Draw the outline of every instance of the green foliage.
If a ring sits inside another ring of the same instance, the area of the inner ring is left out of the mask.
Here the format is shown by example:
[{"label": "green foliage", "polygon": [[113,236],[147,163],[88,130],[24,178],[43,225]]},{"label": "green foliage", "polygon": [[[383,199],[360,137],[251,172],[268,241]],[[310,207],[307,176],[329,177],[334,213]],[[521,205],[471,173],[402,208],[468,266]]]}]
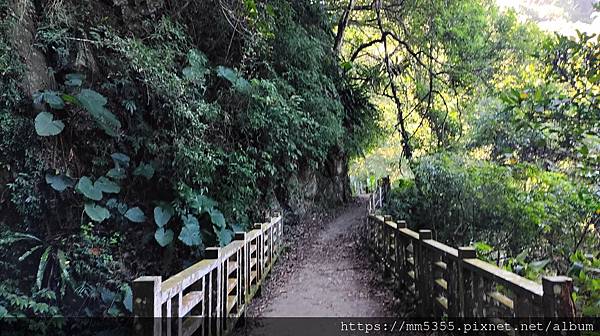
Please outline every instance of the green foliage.
[{"label": "green foliage", "polygon": [[146,163],[140,163],[140,165],[133,171],[133,175],[140,176],[144,176],[146,179],[151,180],[154,175],[155,171],[154,167],[150,164]]},{"label": "green foliage", "polygon": [[249,82],[242,77],[232,69],[221,66],[217,67],[217,72],[218,76],[222,77],[227,80],[232,84],[235,89],[241,92],[246,92],[250,86]]},{"label": "green foliage", "polygon": [[102,190],[98,184],[93,182],[88,176],[84,176],[80,178],[78,184],[77,182],[76,190],[81,193],[86,197],[92,200],[99,201],[103,198]]},{"label": "green foliage", "polygon": [[87,215],[94,221],[98,222],[102,222],[107,219],[110,218],[110,212],[105,208],[91,202],[86,202],[85,205],[84,210]]},{"label": "green foliage", "polygon": [[41,112],[36,116],[35,121],[35,130],[38,135],[46,137],[51,136],[55,136],[61,133],[65,126],[63,122],[59,120],[53,120],[54,116],[50,113],[46,112]]},{"label": "green foliage", "polygon": [[87,89],[83,89],[76,97],[79,104],[87,110],[102,129],[110,136],[118,136],[121,126],[121,124],[114,114],[113,114],[104,107],[107,103],[107,99],[97,92]]},{"label": "green foliage", "polygon": [[577,306],[584,316],[600,316],[600,280],[598,272],[600,268],[600,260],[597,256],[587,255],[579,251],[570,257],[572,264],[568,274],[573,278],[576,291],[574,298]]},{"label": "green foliage", "polygon": [[[68,267],[68,262],[64,252],[60,249],[56,249],[51,245],[32,235],[20,233],[14,233],[9,231],[4,234],[0,240],[0,246],[11,246],[15,247],[16,243],[24,245],[27,243],[33,243],[33,246],[27,249],[17,260],[22,263],[27,262],[33,256],[40,256],[35,264],[37,264],[34,291],[41,291],[45,289],[44,280],[47,279],[47,266],[51,260],[54,266],[59,266],[61,283],[60,288],[61,297],[65,295],[65,290],[67,285],[73,288],[73,282]],[[37,252],[42,251],[41,255]],[[50,281],[45,282],[49,285]]]},{"label": "green foliage", "polygon": [[142,223],[146,221],[146,219],[145,215],[142,210],[138,207],[134,207],[127,210],[124,216],[129,220],[136,223]]},{"label": "green foliage", "polygon": [[174,213],[174,212],[173,208],[169,205],[162,205],[164,206],[159,206],[155,207],[154,212],[154,219],[157,226],[161,227],[161,228],[167,224],[172,217]]},{"label": "green foliage", "polygon": [[[115,20],[97,14],[122,6],[98,2],[54,1],[40,4],[36,40],[58,85],[26,98],[18,88],[23,81],[12,40],[0,39],[1,99],[0,108],[0,184],[9,186],[0,198],[0,226],[41,238],[36,243],[25,238],[0,247],[0,272],[19,270],[8,292],[29,297],[46,289],[62,294],[43,302],[60,308],[62,314],[117,316],[131,311],[131,290],[121,285],[138,273],[169,275],[202,256],[205,246],[226,246],[237,231],[263,217],[268,199],[275,195],[284,207],[291,192],[287,182],[311,171],[323,170],[332,152],[355,154],[373,138],[376,117],[365,90],[356,88],[341,77],[337,60],[331,52],[332,41],[322,8],[309,1],[247,2],[231,13],[224,13],[219,3],[190,4],[187,10],[171,17],[168,11],[157,10],[152,17],[145,17],[145,4],[132,4],[136,17]],[[0,299],[7,313],[32,313]],[[238,17],[241,27],[235,29],[229,25],[230,14]],[[7,13],[6,5],[0,0],[0,12]]]},{"label": "green foliage", "polygon": [[483,109],[475,123],[470,146],[488,146],[491,150],[491,156],[495,161],[506,162],[522,161],[535,163],[547,169],[564,172],[572,176],[588,179],[592,183],[597,183],[600,173],[600,140],[598,133],[600,110],[598,99],[600,92],[600,83],[596,82],[598,64],[597,57],[591,56],[598,53],[600,46],[597,39],[582,33],[575,40],[560,36],[546,40],[536,62],[541,64],[541,69],[530,78],[502,90],[498,100],[487,98],[487,102],[480,105]]},{"label": "green foliage", "polygon": [[65,104],[62,98],[56,92],[50,91],[45,91],[34,94],[34,103],[37,104],[47,103],[50,108],[59,110],[64,108]]},{"label": "green foliage", "polygon": [[154,236],[156,241],[158,242],[161,247],[166,247],[173,241],[174,233],[171,229],[166,230],[163,228],[158,228],[156,231]]},{"label": "green foliage", "polygon": [[183,226],[179,238],[185,245],[190,246],[197,246],[202,243],[200,235],[200,229],[198,220],[192,215],[188,215],[182,218]]},{"label": "green foliage", "polygon": [[533,166],[525,165],[505,167],[490,163],[464,158],[454,155],[437,155],[423,158],[413,166],[415,181],[404,182],[394,191],[395,197],[390,209],[397,218],[406,218],[416,227],[431,227],[440,239],[453,245],[460,246],[476,241],[483,242],[510,255],[518,255],[524,246],[531,247],[531,257],[550,256],[567,260],[577,244],[583,230],[589,223],[600,202],[591,189],[585,185],[571,181],[562,174],[545,172]]},{"label": "green foliage", "polygon": [[65,191],[67,188],[71,187],[75,184],[74,183],[73,179],[63,174],[56,175],[52,175],[48,173],[47,173],[45,177],[46,183],[50,185],[54,190],[61,192]]}]

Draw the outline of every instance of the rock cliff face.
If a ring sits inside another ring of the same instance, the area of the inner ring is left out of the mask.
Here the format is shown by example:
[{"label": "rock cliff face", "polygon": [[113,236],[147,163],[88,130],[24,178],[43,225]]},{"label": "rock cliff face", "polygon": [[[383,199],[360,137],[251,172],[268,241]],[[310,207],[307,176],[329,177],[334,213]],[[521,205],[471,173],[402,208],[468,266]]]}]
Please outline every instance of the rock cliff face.
[{"label": "rock cliff face", "polygon": [[289,195],[286,203],[291,213],[298,216],[302,216],[313,207],[333,207],[338,206],[347,202],[351,199],[351,193],[348,174],[348,159],[346,155],[340,148],[337,148],[331,152],[326,164],[322,169],[317,171],[307,169],[302,171],[299,175],[294,177],[288,181],[288,185]]}]

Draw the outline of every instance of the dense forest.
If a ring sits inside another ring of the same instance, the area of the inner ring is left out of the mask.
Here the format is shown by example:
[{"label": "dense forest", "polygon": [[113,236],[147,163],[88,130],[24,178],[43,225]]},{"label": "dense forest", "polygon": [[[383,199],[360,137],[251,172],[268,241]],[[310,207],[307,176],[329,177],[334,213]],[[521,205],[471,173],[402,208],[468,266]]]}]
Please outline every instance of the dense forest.
[{"label": "dense forest", "polygon": [[293,1],[229,0],[180,1],[164,0],[0,0],[0,309],[0,316],[128,316],[132,308],[131,280],[142,274],[171,275],[202,258],[206,247],[228,245],[235,231],[246,230],[273,211],[282,211],[291,223],[313,207],[333,207],[351,200],[351,182],[391,175],[395,191],[387,209],[414,228],[431,227],[438,239],[456,246],[474,244],[483,258],[534,280],[547,273],[570,274],[576,282],[576,301],[583,315],[600,315],[600,37],[582,31],[573,36],[546,33],[533,22],[521,20],[514,10],[501,10],[493,0],[396,1],[370,0]]}]

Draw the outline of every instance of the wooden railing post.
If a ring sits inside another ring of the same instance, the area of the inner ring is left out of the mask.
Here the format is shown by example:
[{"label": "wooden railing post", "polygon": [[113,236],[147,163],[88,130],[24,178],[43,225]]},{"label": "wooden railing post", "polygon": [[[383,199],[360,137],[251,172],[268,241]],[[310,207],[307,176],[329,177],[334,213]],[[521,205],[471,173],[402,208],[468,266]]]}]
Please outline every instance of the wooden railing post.
[{"label": "wooden railing post", "polygon": [[382,227],[382,256],[384,268],[383,273],[384,278],[389,278],[391,274],[391,264],[390,260],[391,254],[391,232],[390,227],[385,223],[392,221],[392,217],[389,215],[384,215],[384,221]]},{"label": "wooden railing post", "polygon": [[226,290],[223,284],[223,278],[221,256],[221,252],[220,248],[214,247],[210,247],[205,250],[205,255],[207,259],[215,259],[217,262],[217,267],[211,274],[209,278],[211,290],[210,295],[214,298],[210,303],[209,327],[211,336],[212,335],[220,336],[224,327],[224,318],[226,317],[223,313],[226,300]]},{"label": "wooden railing post", "polygon": [[280,218],[278,222],[275,227],[276,227],[276,244],[275,251],[274,251],[277,256],[280,254],[283,246],[283,214],[279,212],[275,212],[275,216]]},{"label": "wooden railing post", "polygon": [[471,296],[472,296],[472,284],[473,280],[468,271],[464,268],[463,261],[466,259],[472,259],[476,258],[476,250],[472,247],[458,247],[458,260],[457,264],[458,268],[458,285],[457,287],[458,291],[457,296],[459,300],[457,309],[460,313],[460,317],[474,317],[474,307]]},{"label": "wooden railing post", "polygon": [[143,276],[136,279],[132,284],[133,304],[133,314],[136,318],[135,329],[137,335],[161,335],[162,327],[162,307],[161,288],[162,278],[159,276]]},{"label": "wooden railing post", "polygon": [[254,229],[259,230],[260,230],[260,234],[257,240],[257,278],[259,282],[262,278],[264,270],[264,236],[263,225],[260,223],[255,223],[254,225]]},{"label": "wooden railing post", "polygon": [[419,231],[419,241],[417,250],[418,254],[416,262],[418,266],[417,265],[418,292],[421,303],[419,307],[421,317],[431,316],[433,310],[432,283],[431,275],[432,275],[431,265],[424,242],[422,241],[432,239],[432,234],[431,230],[423,229]]},{"label": "wooden railing post", "polygon": [[407,224],[405,220],[401,220],[396,223],[395,242],[395,254],[396,258],[395,265],[395,269],[397,280],[397,288],[400,289],[403,284],[405,276],[407,269],[405,265],[405,255],[406,253],[404,244],[401,235],[400,230],[406,228]]},{"label": "wooden railing post", "polygon": [[563,276],[549,276],[542,278],[543,296],[542,300],[544,309],[544,316],[553,318],[556,317],[575,317],[575,307],[572,299],[573,285],[571,278]]},{"label": "wooden railing post", "polygon": [[241,278],[238,284],[240,289],[239,291],[240,295],[238,299],[238,304],[241,306],[249,303],[248,297],[249,289],[249,280],[250,276],[249,267],[249,244],[246,239],[246,232],[236,232],[234,239],[243,242],[243,246],[240,252],[241,255],[240,268],[239,278]]}]

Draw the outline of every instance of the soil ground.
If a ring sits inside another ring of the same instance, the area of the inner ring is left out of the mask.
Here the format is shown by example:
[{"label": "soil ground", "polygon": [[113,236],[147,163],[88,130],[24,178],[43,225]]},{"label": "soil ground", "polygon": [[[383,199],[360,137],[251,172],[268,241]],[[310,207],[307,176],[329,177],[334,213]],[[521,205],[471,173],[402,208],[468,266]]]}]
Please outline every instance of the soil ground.
[{"label": "soil ground", "polygon": [[[382,278],[381,272],[370,257],[363,235],[366,211],[366,198],[360,197],[354,201],[330,214],[312,213],[300,220],[294,225],[285,226],[286,248],[269,277],[263,284],[260,295],[255,298],[247,309],[244,334],[261,335],[271,335],[268,321],[283,320],[274,318],[319,317],[367,318],[403,316],[401,300],[397,298]],[[280,322],[275,334],[284,335]]]}]

